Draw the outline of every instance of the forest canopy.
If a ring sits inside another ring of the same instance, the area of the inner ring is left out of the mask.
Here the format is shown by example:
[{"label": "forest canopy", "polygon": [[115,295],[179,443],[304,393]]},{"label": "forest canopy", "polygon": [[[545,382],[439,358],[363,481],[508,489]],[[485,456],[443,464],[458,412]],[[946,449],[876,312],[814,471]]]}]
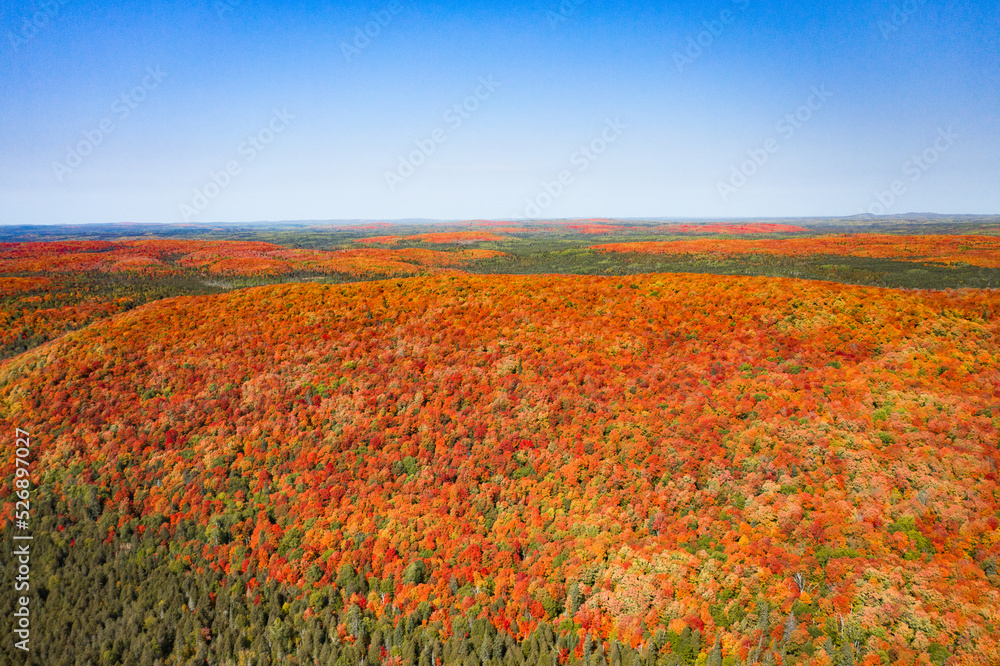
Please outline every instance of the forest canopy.
[{"label": "forest canopy", "polygon": [[[286,284],[157,300],[92,323],[0,365],[0,425],[38,433],[37,493],[47,498],[43,537],[58,554],[39,579],[52,603],[67,589],[60,563],[100,544],[113,570],[158,572],[178,590],[195,580],[188,613],[169,643],[136,625],[118,653],[110,624],[63,656],[116,654],[180,664],[195,656],[310,664],[324,653],[354,664],[365,654],[386,660],[497,663],[627,663],[980,663],[1000,660],[997,628],[1000,588],[997,328],[1000,297],[986,290],[908,292],[786,279],[697,275],[655,275],[627,277],[443,275],[338,285]],[[138,593],[124,603],[147,612]],[[222,617],[221,597],[237,606]]]}]

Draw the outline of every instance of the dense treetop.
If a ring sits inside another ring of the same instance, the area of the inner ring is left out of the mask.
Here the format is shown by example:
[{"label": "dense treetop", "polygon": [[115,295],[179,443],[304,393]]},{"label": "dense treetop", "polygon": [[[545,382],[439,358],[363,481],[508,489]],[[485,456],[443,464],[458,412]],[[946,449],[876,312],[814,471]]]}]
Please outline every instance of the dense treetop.
[{"label": "dense treetop", "polygon": [[727,256],[749,254],[761,254],[787,256],[825,255],[893,259],[921,263],[964,264],[994,268],[1000,267],[1000,237],[971,235],[916,235],[848,234],[844,235],[795,238],[778,238],[762,240],[738,239],[707,239],[610,243],[593,246],[593,249],[609,252],[668,254],[702,254]]},{"label": "dense treetop", "polygon": [[[449,636],[480,617],[501,634],[520,639],[556,630],[565,660],[617,650],[650,658],[731,663],[944,663],[1000,662],[1000,553],[998,468],[1000,295],[990,291],[907,292],[794,280],[703,275],[593,277],[439,275],[344,285],[291,284],[161,300],[92,324],[0,364],[0,429],[27,428],[42,442],[35,468],[45,489],[66,504],[54,530],[94,524],[110,545],[145,538],[196,570],[243,577],[241,594],[253,604],[257,586],[274,580],[296,591],[311,614],[330,603],[344,614],[338,640],[368,642],[351,617],[417,618]],[[3,456],[0,473],[11,475],[10,455]]]}]

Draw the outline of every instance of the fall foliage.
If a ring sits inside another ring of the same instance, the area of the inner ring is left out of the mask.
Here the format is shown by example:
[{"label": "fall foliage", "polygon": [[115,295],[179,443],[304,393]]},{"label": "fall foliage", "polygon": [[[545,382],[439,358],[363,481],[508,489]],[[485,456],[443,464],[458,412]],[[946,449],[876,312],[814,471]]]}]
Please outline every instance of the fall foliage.
[{"label": "fall foliage", "polygon": [[746,254],[764,254],[790,256],[820,255],[873,257],[923,263],[964,264],[995,268],[1000,267],[1000,238],[993,236],[959,235],[903,235],[851,234],[851,235],[759,240],[731,239],[711,239],[613,243],[592,246],[596,249],[609,252],[665,254],[701,254],[727,256]]},{"label": "fall foliage", "polygon": [[[602,655],[609,663],[848,663],[1000,663],[1000,488],[997,477],[1000,460],[1000,295],[991,290],[903,291],[784,279],[694,275],[620,277],[484,276],[440,274],[343,285],[290,284],[155,301],[79,329],[0,364],[0,429],[38,432],[43,488],[61,503],[52,533],[95,525],[109,545],[142,538],[198,572],[243,581],[237,593],[252,601],[259,585],[280,583],[297,594],[306,613],[341,613],[340,641],[363,645],[362,617],[397,627],[441,626],[442,641],[485,621],[493,635],[544,641],[548,634],[562,664]],[[402,262],[432,268],[440,258],[427,249],[356,255],[255,247],[230,250],[152,243],[60,248],[34,260],[25,254],[3,259],[66,266],[60,257],[103,267],[89,255],[117,253],[218,271],[273,270],[265,261],[321,265],[328,261]],[[947,254],[976,238],[916,243],[894,237],[898,243],[857,241],[858,251]],[[405,659],[394,644],[374,641],[385,659]],[[819,247],[840,247],[841,240],[805,239]],[[11,475],[11,455],[3,456],[0,473]]]},{"label": "fall foliage", "polygon": [[604,234],[619,231],[644,231],[648,233],[671,234],[715,234],[738,235],[773,234],[801,232],[809,231],[801,226],[776,223],[751,223],[729,224],[724,223],[678,224],[661,225],[650,227],[644,227],[617,225],[606,223],[590,223],[588,224],[565,224],[563,228],[587,234]]},{"label": "fall foliage", "polygon": [[394,235],[377,236],[358,239],[357,243],[380,244],[395,244],[405,240],[407,242],[423,242],[435,244],[454,244],[471,243],[485,241],[499,241],[506,240],[506,237],[491,232],[477,231],[451,231],[447,232],[437,232],[414,234],[404,236]]},{"label": "fall foliage", "polygon": [[418,274],[431,267],[459,266],[472,260],[501,255],[490,250],[471,250],[447,253],[430,250],[349,249],[345,250],[298,250],[260,241],[216,241],[156,239],[125,241],[72,241],[56,243],[8,243],[0,247],[0,273],[75,273],[89,271],[116,272],[143,272],[160,275],[177,273],[184,268],[195,268],[207,273],[221,275],[251,275],[280,276],[297,272],[336,273],[358,277]]}]

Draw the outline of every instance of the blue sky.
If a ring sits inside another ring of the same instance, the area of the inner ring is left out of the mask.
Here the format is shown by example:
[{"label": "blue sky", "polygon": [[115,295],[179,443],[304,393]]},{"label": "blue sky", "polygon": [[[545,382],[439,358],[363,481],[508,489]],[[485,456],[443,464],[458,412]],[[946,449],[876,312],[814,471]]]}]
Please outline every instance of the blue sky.
[{"label": "blue sky", "polygon": [[580,0],[491,3],[386,1],[322,3],[217,0],[121,6],[84,0],[10,0],[0,10],[0,224],[118,222],[200,222],[314,219],[819,216],[885,212],[1000,213],[1000,10],[997,2],[856,1],[822,4],[733,0],[663,3]]}]

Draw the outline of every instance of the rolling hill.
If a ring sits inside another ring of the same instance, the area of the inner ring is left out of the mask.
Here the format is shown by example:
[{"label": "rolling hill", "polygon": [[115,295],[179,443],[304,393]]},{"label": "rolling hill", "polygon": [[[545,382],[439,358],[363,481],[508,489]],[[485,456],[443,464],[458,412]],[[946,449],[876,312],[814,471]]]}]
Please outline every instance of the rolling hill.
[{"label": "rolling hill", "polygon": [[[28,430],[36,443],[36,619],[46,637],[35,656],[49,663],[367,663],[708,663],[1000,663],[1000,561],[998,464],[1000,295],[990,291],[903,291],[785,279],[702,275],[595,277],[434,275],[345,285],[291,284],[153,301],[64,335],[0,364],[0,422],[5,431]],[[71,622],[64,607],[70,598],[87,621]],[[87,583],[113,590],[111,601],[87,591]]]}]

